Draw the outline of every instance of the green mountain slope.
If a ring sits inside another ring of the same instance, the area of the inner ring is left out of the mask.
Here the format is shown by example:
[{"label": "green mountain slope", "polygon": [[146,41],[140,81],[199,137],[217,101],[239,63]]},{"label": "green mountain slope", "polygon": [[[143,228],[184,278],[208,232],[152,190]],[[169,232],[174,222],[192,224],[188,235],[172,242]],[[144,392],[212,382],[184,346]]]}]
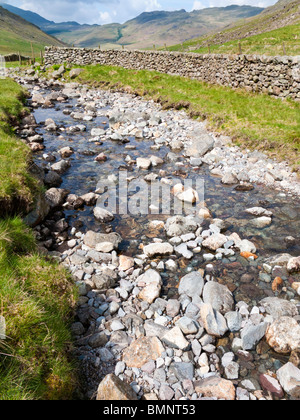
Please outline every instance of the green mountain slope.
[{"label": "green mountain slope", "polygon": [[1,7],[0,8],[0,54],[4,55],[15,52],[15,53],[19,52],[23,55],[31,55],[31,42],[33,45],[34,52],[35,54],[44,49],[44,46],[48,45],[63,46],[64,43],[45,33],[36,26],[28,22],[22,18]]},{"label": "green mountain slope", "polygon": [[258,16],[242,20],[220,32],[215,32],[211,35],[189,40],[182,45],[175,45],[168,49],[174,51],[178,50],[191,51],[205,53],[209,51],[216,53],[239,53],[239,42],[242,48],[242,53],[277,55],[284,55],[285,53],[291,55],[300,55],[300,5],[299,0],[280,0],[273,6],[266,9]]}]

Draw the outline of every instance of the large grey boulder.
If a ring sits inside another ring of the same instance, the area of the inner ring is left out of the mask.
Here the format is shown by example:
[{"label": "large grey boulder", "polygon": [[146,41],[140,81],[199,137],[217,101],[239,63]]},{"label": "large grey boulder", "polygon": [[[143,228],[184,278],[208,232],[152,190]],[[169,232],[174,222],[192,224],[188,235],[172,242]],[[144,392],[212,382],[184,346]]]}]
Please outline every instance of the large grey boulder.
[{"label": "large grey boulder", "polygon": [[275,320],[281,317],[294,317],[298,315],[298,310],[295,304],[286,300],[275,297],[270,297],[263,299],[260,303],[260,305],[265,309],[268,314],[272,316]]},{"label": "large grey boulder", "polygon": [[232,311],[234,304],[234,300],[232,294],[227,287],[221,284],[214,282],[209,282],[205,284],[203,292],[203,299],[204,303],[210,303],[214,309],[224,315],[228,312]]},{"label": "large grey boulder", "polygon": [[195,271],[188,274],[181,279],[178,290],[179,294],[182,295],[184,294],[190,297],[201,296],[202,294],[203,289],[204,285],[204,281],[202,276],[199,272]]}]

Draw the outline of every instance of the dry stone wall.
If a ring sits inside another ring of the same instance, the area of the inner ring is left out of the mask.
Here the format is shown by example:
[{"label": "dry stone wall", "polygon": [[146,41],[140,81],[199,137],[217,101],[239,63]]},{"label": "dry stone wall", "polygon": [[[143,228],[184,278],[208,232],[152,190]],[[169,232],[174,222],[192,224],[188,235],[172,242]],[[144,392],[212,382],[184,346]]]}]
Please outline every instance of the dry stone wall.
[{"label": "dry stone wall", "polygon": [[87,65],[92,64],[118,66],[130,69],[140,70],[144,69],[201,80],[210,83],[237,88],[242,88],[252,92],[262,92],[282,98],[289,97],[300,101],[300,56],[292,57],[288,56],[276,57],[249,55],[230,55],[216,54],[204,55],[192,53],[185,53],[158,51],[120,50],[81,49],[76,48],[45,47],[45,64],[61,64],[66,62],[75,65]]}]

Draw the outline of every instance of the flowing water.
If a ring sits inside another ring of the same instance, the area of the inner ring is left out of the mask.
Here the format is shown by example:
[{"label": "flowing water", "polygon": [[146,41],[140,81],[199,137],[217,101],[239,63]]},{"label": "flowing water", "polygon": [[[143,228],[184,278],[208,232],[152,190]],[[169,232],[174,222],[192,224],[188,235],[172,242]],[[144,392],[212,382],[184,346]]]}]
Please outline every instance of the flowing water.
[{"label": "flowing water", "polygon": [[[267,257],[286,252],[296,256],[300,255],[300,200],[282,192],[256,184],[254,190],[245,192],[237,191],[232,186],[228,187],[221,184],[219,177],[211,176],[207,164],[195,169],[178,153],[183,166],[177,166],[167,161],[166,156],[170,149],[164,146],[158,151],[151,150],[152,141],[129,138],[130,146],[135,146],[136,150],[127,150],[121,142],[107,140],[103,145],[89,142],[91,129],[95,127],[108,128],[109,124],[107,117],[98,117],[90,122],[75,121],[72,117],[63,113],[67,106],[72,111],[81,111],[76,99],[69,99],[67,103],[58,104],[53,108],[38,108],[34,110],[34,115],[39,126],[37,132],[44,137],[45,151],[35,154],[35,161],[44,166],[43,153],[54,153],[63,147],[70,146],[76,151],[71,157],[71,167],[62,177],[64,183],[60,186],[79,196],[95,190],[100,177],[106,177],[113,174],[118,175],[120,170],[127,170],[130,177],[139,177],[147,175],[148,171],[142,171],[134,165],[127,165],[125,159],[128,154],[134,159],[154,155],[163,158],[165,163],[150,170],[158,174],[161,169],[168,175],[183,179],[187,176],[191,179],[202,177],[205,182],[205,202],[215,217],[228,221],[228,232],[237,232],[242,239],[248,239],[256,244],[259,257],[256,261],[250,262],[239,256],[215,262],[213,274],[230,288],[237,300],[259,300],[266,296],[274,296],[271,287],[270,279],[262,279],[260,275],[261,267]],[[141,253],[139,246],[141,242],[148,244],[155,237],[166,239],[164,231],[150,232],[147,226],[150,220],[166,220],[169,216],[155,215],[143,216],[125,215],[116,217],[111,227],[120,234],[124,240],[121,246],[121,251],[128,256],[135,256]],[[70,226],[81,226],[80,231],[94,230],[104,232],[107,228],[96,221],[91,206],[80,210],[66,210],[65,214]],[[177,282],[191,267],[200,268],[207,265],[200,253],[196,254],[190,262],[182,258],[178,260],[180,269],[176,274],[162,273],[165,283],[165,292],[169,297],[175,295]],[[245,209],[257,206],[262,206],[272,211],[274,215],[272,225],[264,229],[256,229],[249,223],[253,217],[246,214]],[[87,128],[86,132],[78,132],[70,134],[64,132],[50,133],[46,131],[43,122],[51,117],[57,125],[65,128],[83,123]],[[108,157],[107,161],[100,164],[94,161],[94,156],[103,152]],[[240,278],[244,273],[252,274],[251,283],[241,283]],[[286,285],[288,285],[288,274],[280,272]],[[290,243],[284,239],[292,235],[297,241]],[[275,293],[284,299],[287,290]],[[44,91],[47,95],[51,91]]]}]

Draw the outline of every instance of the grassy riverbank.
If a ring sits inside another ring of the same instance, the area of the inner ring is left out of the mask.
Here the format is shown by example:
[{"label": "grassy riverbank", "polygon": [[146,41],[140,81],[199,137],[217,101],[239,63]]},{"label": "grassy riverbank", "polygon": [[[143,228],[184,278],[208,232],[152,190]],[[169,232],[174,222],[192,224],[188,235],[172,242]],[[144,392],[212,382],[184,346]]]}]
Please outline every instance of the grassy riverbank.
[{"label": "grassy riverbank", "polygon": [[85,71],[77,78],[82,82],[94,87],[124,91],[151,98],[162,104],[164,108],[185,108],[190,115],[207,121],[210,128],[218,132],[232,136],[235,143],[242,147],[247,147],[267,152],[270,157],[288,161],[296,170],[300,170],[300,104],[290,100],[282,101],[263,94],[256,94],[219,86],[214,86],[201,82],[177,76],[171,76],[157,72],[128,70],[120,67],[98,66],[84,66]]},{"label": "grassy riverbank", "polygon": [[24,111],[23,99],[25,93],[13,80],[0,80],[0,201],[4,217],[0,218],[0,312],[1,320],[5,319],[6,330],[0,329],[0,333],[5,333],[6,339],[0,341],[0,400],[55,399],[71,399],[75,384],[74,365],[69,359],[69,351],[72,341],[69,327],[75,302],[75,294],[73,285],[65,270],[53,262],[48,260],[39,254],[33,233],[16,213],[16,203],[30,204],[38,186],[28,170],[31,159],[30,149],[14,136],[9,122],[15,119]]}]

